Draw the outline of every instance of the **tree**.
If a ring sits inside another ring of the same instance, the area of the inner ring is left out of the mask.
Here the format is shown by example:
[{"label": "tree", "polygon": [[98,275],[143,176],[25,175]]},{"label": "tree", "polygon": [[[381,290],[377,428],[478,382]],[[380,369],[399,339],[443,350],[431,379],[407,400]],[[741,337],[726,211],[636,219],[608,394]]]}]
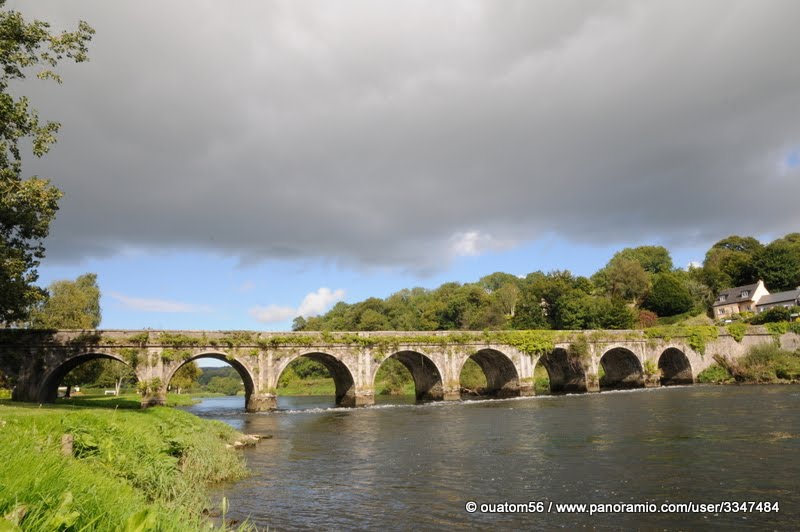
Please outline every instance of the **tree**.
[{"label": "tree", "polygon": [[180,367],[173,376],[170,382],[170,386],[176,388],[179,395],[182,389],[187,389],[192,387],[203,373],[201,369],[196,362],[192,361]]},{"label": "tree", "polygon": [[34,328],[53,329],[65,328],[70,329],[95,329],[101,322],[100,297],[100,291],[96,281],[96,274],[90,273],[79,276],[75,281],[62,280],[53,282],[48,289],[49,295],[31,314],[31,324]]},{"label": "tree", "polygon": [[132,383],[135,377],[135,374],[132,368],[128,365],[115,360],[100,360],[101,371],[96,380],[96,384],[104,387],[113,386],[115,390],[115,395],[119,396],[122,385]]},{"label": "tree", "polygon": [[593,276],[593,280],[597,286],[601,288],[613,299],[619,298],[636,304],[645,296],[649,288],[649,281],[648,273],[638,261],[622,257],[616,254],[605,267]]},{"label": "tree", "polygon": [[757,254],[754,260],[754,265],[759,277],[763,280],[767,288],[773,292],[792,290],[800,285],[800,233],[793,233],[772,242]]},{"label": "tree", "polygon": [[673,263],[668,250],[662,246],[641,246],[634,248],[626,248],[616,253],[612,259],[623,259],[632,260],[638,262],[645,271],[654,274],[671,271],[673,268]]},{"label": "tree", "polygon": [[703,263],[702,276],[703,282],[711,289],[714,294],[718,293],[721,289],[754,283],[758,277],[753,258],[763,250],[763,245],[753,237],[744,237],[736,235],[732,235],[715,243],[707,252]]},{"label": "tree", "polygon": [[693,305],[693,300],[689,291],[676,274],[670,273],[663,273],[656,276],[651,289],[644,301],[642,306],[647,309],[651,310],[660,316],[671,316],[689,311]]},{"label": "tree", "polygon": [[87,45],[94,31],[82,20],[75,32],[50,33],[49,23],[41,21],[26,22],[18,12],[4,10],[5,0],[0,0],[0,325],[24,321],[30,309],[43,298],[43,291],[34,285],[38,277],[36,269],[44,255],[43,239],[47,236],[61,192],[46,180],[34,176],[26,179],[22,175],[22,146],[30,144],[33,156],[42,157],[54,142],[60,124],[50,121],[42,122],[25,96],[16,97],[9,93],[9,84],[24,80],[29,69],[38,68],[37,78],[61,82],[60,76],[53,70],[64,57],[79,62],[87,60]]}]

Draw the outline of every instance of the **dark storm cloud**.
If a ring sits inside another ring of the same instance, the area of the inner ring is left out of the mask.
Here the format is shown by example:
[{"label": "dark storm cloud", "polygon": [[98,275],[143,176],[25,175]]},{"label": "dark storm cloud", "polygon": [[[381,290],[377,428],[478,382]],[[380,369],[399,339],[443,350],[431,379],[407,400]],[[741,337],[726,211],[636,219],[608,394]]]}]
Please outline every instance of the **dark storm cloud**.
[{"label": "dark storm cloud", "polygon": [[126,248],[206,249],[247,259],[320,257],[354,263],[433,269],[455,254],[475,254],[552,234],[576,241],[612,242],[656,240],[672,244],[706,243],[730,234],[786,233],[800,226],[798,168],[783,163],[800,145],[800,69],[796,68],[800,3],[794,1],[618,2],[373,2],[107,2],[95,1],[26,3],[25,12],[67,28],[84,18],[97,29],[89,63],[65,69],[65,85],[24,87],[44,115],[64,122],[59,142],[51,154],[28,169],[52,178],[66,192],[48,246],[50,259],[117,253]]}]

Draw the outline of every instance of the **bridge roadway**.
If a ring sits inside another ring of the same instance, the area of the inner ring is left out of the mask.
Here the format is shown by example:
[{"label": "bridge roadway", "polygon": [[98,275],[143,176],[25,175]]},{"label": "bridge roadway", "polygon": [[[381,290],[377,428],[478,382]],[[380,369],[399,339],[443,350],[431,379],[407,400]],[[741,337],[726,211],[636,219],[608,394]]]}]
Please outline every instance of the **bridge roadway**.
[{"label": "bridge roadway", "polygon": [[[470,357],[481,367],[487,379],[486,395],[498,398],[533,395],[534,370],[538,364],[546,368],[552,393],[597,392],[603,390],[694,383],[698,374],[712,364],[715,353],[736,359],[752,345],[776,340],[763,328],[753,327],[738,341],[722,327],[700,346],[696,338],[664,335],[655,338],[641,331],[402,332],[315,333],[273,333],[238,331],[131,331],[115,330],[67,331],[0,330],[0,370],[14,383],[13,400],[47,403],[56,400],[58,386],[69,371],[90,360],[109,358],[132,367],[139,384],[143,407],[165,403],[169,382],[183,364],[206,357],[228,362],[243,379],[247,412],[275,409],[279,376],[292,361],[305,356],[327,367],[336,385],[336,405],[353,407],[374,404],[374,380],[381,364],[391,357],[403,364],[413,376],[417,400],[458,400],[462,396],[459,380],[463,365]],[[778,339],[786,349],[800,348],[800,337],[789,332]]]}]

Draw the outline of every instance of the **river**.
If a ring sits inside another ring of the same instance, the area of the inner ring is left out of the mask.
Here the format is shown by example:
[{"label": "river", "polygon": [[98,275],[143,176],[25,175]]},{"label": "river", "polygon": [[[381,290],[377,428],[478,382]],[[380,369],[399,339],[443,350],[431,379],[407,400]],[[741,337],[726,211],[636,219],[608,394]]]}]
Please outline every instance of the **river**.
[{"label": "river", "polygon": [[[551,529],[575,528],[668,530],[719,529],[789,530],[800,525],[800,385],[768,386],[695,386],[516,399],[414,404],[407,400],[382,399],[375,407],[352,409],[332,408],[333,397],[280,398],[277,413],[243,414],[243,398],[208,399],[189,409],[200,416],[223,420],[243,432],[273,435],[244,453],[253,476],[215,491],[214,498],[229,497],[229,518],[246,519],[270,530],[314,530]],[[663,504],[686,503],[770,503],[759,512],[657,512]],[[609,504],[640,504],[639,513],[576,513],[556,512],[562,503]],[[480,506],[501,503],[528,505],[539,513],[483,513]],[[466,512],[467,502],[477,503],[476,513]]]}]

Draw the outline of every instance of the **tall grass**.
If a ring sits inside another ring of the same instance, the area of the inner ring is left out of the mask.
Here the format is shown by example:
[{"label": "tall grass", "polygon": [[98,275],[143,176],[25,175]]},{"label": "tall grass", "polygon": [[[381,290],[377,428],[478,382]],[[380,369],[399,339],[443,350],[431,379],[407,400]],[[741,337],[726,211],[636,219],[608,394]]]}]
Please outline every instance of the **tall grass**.
[{"label": "tall grass", "polygon": [[[138,410],[91,409],[77,407],[55,406],[44,408],[10,405],[4,401],[0,406],[0,529],[42,531],[63,530],[152,530],[177,531],[207,529],[210,525],[201,517],[207,507],[206,486],[210,483],[239,478],[246,474],[242,458],[225,444],[235,441],[239,435],[228,426],[218,422],[203,420],[184,412],[166,408]],[[72,452],[64,454],[61,440],[65,434],[73,438]]]}]

